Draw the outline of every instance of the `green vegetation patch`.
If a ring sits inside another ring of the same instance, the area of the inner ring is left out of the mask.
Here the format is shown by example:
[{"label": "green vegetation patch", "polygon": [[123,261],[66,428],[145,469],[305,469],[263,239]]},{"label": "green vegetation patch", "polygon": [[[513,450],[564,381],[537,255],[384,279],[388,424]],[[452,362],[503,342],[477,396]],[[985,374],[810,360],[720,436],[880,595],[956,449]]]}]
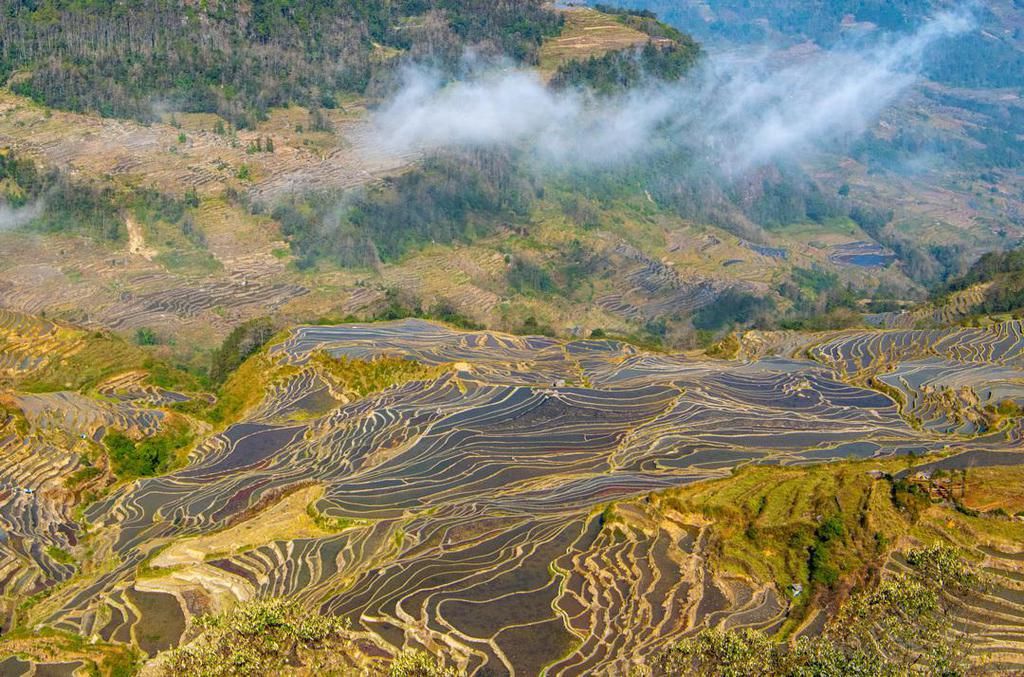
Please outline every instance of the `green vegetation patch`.
[{"label": "green vegetation patch", "polygon": [[1024,306],[1024,249],[1020,248],[1004,252],[989,252],[980,257],[965,274],[952,280],[935,294],[933,300],[940,302],[952,293],[964,290],[979,284],[988,284],[988,288],[984,291],[983,299],[970,310],[975,313],[991,314],[1013,312],[1019,313]]},{"label": "green vegetation patch", "polygon": [[724,569],[762,581],[773,581],[783,588],[796,584],[829,588],[845,577],[856,575],[886,553],[886,546],[909,529],[921,506],[914,497],[905,497],[888,482],[874,480],[865,463],[841,463],[803,468],[748,467],[726,480],[704,483],[664,495],[666,505],[681,512],[700,513],[713,520],[721,546],[720,564]]},{"label": "green vegetation patch", "polygon": [[75,559],[68,551],[56,546],[50,546],[46,548],[47,555],[51,558],[59,563],[67,565],[71,565],[75,564]]},{"label": "green vegetation patch", "polygon": [[527,216],[538,188],[510,155],[498,152],[481,151],[431,156],[416,167],[378,187],[356,195],[325,193],[290,198],[273,209],[272,216],[278,221],[296,256],[298,267],[310,267],[321,259],[343,266],[368,267],[383,261],[395,261],[410,251],[432,243],[468,242],[492,234],[506,221],[521,221]]},{"label": "green vegetation patch", "polygon": [[181,452],[190,446],[194,439],[194,434],[188,423],[180,419],[170,419],[162,432],[136,442],[121,431],[113,430],[106,434],[103,441],[111,461],[112,467],[117,476],[126,479],[138,477],[158,475],[171,469],[178,463]]},{"label": "green vegetation patch", "polygon": [[[16,380],[16,387],[25,392],[50,392],[64,390],[87,391],[113,375],[131,369],[139,367],[149,359],[143,351],[111,333],[104,331],[89,332],[61,327],[57,339],[70,348],[75,342],[79,345],[63,354],[53,355],[37,369]],[[54,352],[61,353],[60,347]]]},{"label": "green vegetation patch", "polygon": [[322,350],[312,355],[311,362],[326,372],[345,394],[355,400],[385,389],[413,381],[427,380],[435,378],[447,370],[447,366],[433,366],[402,358],[384,356],[369,360],[350,359],[344,356],[335,358]]},{"label": "green vegetation patch", "polygon": [[362,653],[346,619],[309,610],[296,600],[273,598],[247,602],[226,613],[204,615],[193,620],[187,630],[185,643],[161,656],[154,668],[157,675],[203,675],[207,677],[226,677],[236,675],[263,675],[287,672],[289,667],[298,664],[307,674],[359,674],[377,677],[456,677],[459,673],[425,652],[408,650],[392,658],[371,658]]},{"label": "green vegetation patch", "polygon": [[642,47],[611,51],[599,56],[593,56],[585,60],[572,60],[560,66],[551,81],[552,86],[559,88],[582,87],[604,95],[623,92],[647,82],[657,81],[670,82],[682,79],[698,61],[701,51],[697,42],[687,39],[685,43],[674,42],[662,43],[649,42]]},{"label": "green vegetation patch", "polygon": [[12,90],[52,107],[151,121],[159,119],[159,108],[169,102],[182,111],[216,113],[239,127],[253,127],[273,107],[282,107],[294,102],[309,108],[335,108],[341,94],[363,91],[372,80],[386,78],[394,67],[392,58],[377,58],[382,51],[395,54],[412,49],[431,56],[437,65],[455,70],[466,48],[476,46],[519,62],[534,63],[543,38],[560,32],[562,17],[540,0],[498,3],[487,0],[443,0],[395,3],[386,0],[295,2],[288,0],[251,0],[243,4],[218,2],[170,3],[159,0],[130,0],[118,3],[74,0],[50,0],[46,2],[16,2],[4,9],[4,49],[0,59],[0,76],[5,82],[17,70]]},{"label": "green vegetation patch", "polygon": [[43,233],[70,232],[83,233],[101,240],[122,240],[125,234],[114,188],[100,184],[71,178],[65,173],[55,169],[43,170],[30,158],[20,157],[7,148],[0,152],[0,186],[3,190],[3,200],[15,210],[17,224]]}]

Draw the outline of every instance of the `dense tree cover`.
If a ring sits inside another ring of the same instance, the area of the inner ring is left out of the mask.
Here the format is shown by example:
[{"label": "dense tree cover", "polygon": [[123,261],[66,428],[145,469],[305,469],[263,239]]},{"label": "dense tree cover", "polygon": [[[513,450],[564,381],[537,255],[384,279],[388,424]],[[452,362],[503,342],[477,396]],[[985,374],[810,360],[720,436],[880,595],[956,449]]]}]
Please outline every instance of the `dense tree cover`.
[{"label": "dense tree cover", "polygon": [[556,292],[558,288],[550,273],[543,267],[527,259],[517,258],[512,262],[505,276],[511,290],[528,295],[534,293],[545,294]]},{"label": "dense tree cover", "polygon": [[125,236],[124,214],[129,213],[142,224],[153,224],[160,221],[179,225],[186,236],[196,244],[204,244],[203,236],[188,217],[189,195],[182,198],[165,194],[151,188],[136,188],[119,191],[109,184],[72,177],[56,168],[42,169],[32,160],[6,150],[0,153],[0,205],[7,205],[14,210],[15,219],[12,225],[49,233],[80,233],[102,240],[120,240]]},{"label": "dense tree cover", "polygon": [[0,204],[6,204],[15,210],[16,217],[11,225],[21,226],[45,232],[81,232],[101,239],[116,240],[123,236],[123,225],[115,193],[111,187],[72,179],[67,174],[54,169],[42,170],[29,158],[21,157],[10,151],[0,153]]},{"label": "dense tree cover", "polygon": [[454,65],[468,46],[480,53],[506,56],[522,62],[534,62],[542,37],[558,32],[562,18],[537,0],[316,0],[208,0],[199,4],[182,0],[125,0],[117,3],[91,0],[12,0],[0,12],[0,76],[16,91],[48,105],[75,110],[95,110],[102,114],[152,120],[165,105],[187,111],[216,112],[242,127],[263,116],[269,107],[295,102],[311,107],[334,107],[338,92],[364,90],[376,74],[389,68],[377,45],[406,51],[414,57],[432,59],[443,65]]},{"label": "dense tree cover", "polygon": [[[827,219],[845,215],[843,205],[833,198],[826,195],[815,182],[790,170],[784,170],[776,174],[771,174],[761,179],[761,184],[746,207],[745,212],[752,220],[767,228],[773,228],[806,221],[822,223]],[[742,201],[744,193],[750,193],[741,182],[732,188],[735,200]]]},{"label": "dense tree cover", "polygon": [[981,256],[968,270],[965,274],[950,281],[946,286],[947,291],[956,291],[966,289],[974,285],[993,281],[1001,276],[1024,273],[1024,249],[1014,249],[1003,252],[989,252]]},{"label": "dense tree cover", "polygon": [[469,241],[493,233],[502,223],[524,219],[538,191],[534,179],[520,168],[510,155],[494,151],[467,151],[429,157],[413,169],[359,195],[351,196],[324,194],[290,197],[271,212],[289,241],[301,267],[308,267],[321,258],[346,266],[373,266],[379,260],[394,261],[411,249],[433,242],[444,244]]},{"label": "dense tree cover", "polygon": [[[850,148],[851,156],[866,164],[872,172],[894,171],[898,173],[921,158],[927,156],[941,158],[952,166],[985,170],[1018,168],[1024,166],[1024,142],[1020,137],[1020,130],[1024,130],[1024,113],[990,108],[988,118],[985,124],[967,126],[964,131],[968,138],[957,138],[942,130],[920,127],[899,129],[891,138],[882,138],[868,133]],[[957,105],[968,110],[976,108],[965,100],[958,100]]]},{"label": "dense tree cover", "polygon": [[[958,87],[985,88],[1018,87],[1024,85],[1024,51],[1002,38],[989,33],[974,32],[947,42],[931,52],[925,66],[925,74],[934,80]],[[1018,40],[1022,33],[1018,30]]]},{"label": "dense tree cover", "polygon": [[894,227],[892,221],[894,217],[892,210],[874,208],[852,202],[849,209],[849,217],[874,240],[892,250],[902,264],[905,271],[911,278],[928,285],[940,283],[963,270],[965,252],[960,245],[935,245],[923,246],[910,237],[899,232]]},{"label": "dense tree cover", "polygon": [[776,292],[794,303],[788,316],[778,319],[777,326],[785,329],[815,331],[845,328],[851,326],[859,321],[859,315],[856,311],[859,296],[851,286],[842,283],[837,274],[816,266],[812,268],[793,267],[790,278],[776,286]]},{"label": "dense tree cover", "polygon": [[600,94],[609,94],[622,92],[649,81],[675,81],[681,79],[696,63],[700,55],[700,46],[687,37],[685,42],[656,43],[652,41],[641,47],[612,51],[583,60],[572,60],[560,66],[550,82],[554,88],[583,87]]},{"label": "dense tree cover", "polygon": [[222,344],[212,355],[209,376],[211,382],[218,385],[224,383],[231,374],[250,356],[262,348],[273,337],[278,328],[270,318],[256,318],[236,327],[225,339]]},{"label": "dense tree cover", "polygon": [[955,625],[953,611],[964,604],[964,599],[985,589],[984,577],[954,548],[940,544],[907,552],[908,573],[887,577],[876,585],[857,592],[846,601],[819,637],[802,636],[794,644],[778,644],[761,631],[707,629],[676,644],[658,657],[658,665],[666,674],[723,675],[886,675],[925,674],[964,675],[970,671],[970,637]]},{"label": "dense tree cover", "polygon": [[774,228],[795,223],[818,222],[837,216],[845,216],[850,208],[846,202],[828,194],[800,168],[793,166],[769,165],[739,176],[729,177],[723,175],[720,167],[710,165],[697,149],[679,146],[678,138],[666,138],[656,135],[649,140],[649,149],[642,161],[616,165],[612,167],[565,172],[554,178],[557,186],[578,197],[574,203],[566,203],[567,211],[580,223],[580,217],[594,223],[593,209],[612,205],[619,199],[649,195],[660,207],[673,211],[685,219],[713,224],[754,242],[763,242],[763,228]]},{"label": "dense tree cover", "polygon": [[768,298],[731,287],[719,295],[714,302],[696,312],[692,321],[695,328],[699,330],[715,331],[736,325],[750,326],[767,320],[775,311],[775,304]]}]

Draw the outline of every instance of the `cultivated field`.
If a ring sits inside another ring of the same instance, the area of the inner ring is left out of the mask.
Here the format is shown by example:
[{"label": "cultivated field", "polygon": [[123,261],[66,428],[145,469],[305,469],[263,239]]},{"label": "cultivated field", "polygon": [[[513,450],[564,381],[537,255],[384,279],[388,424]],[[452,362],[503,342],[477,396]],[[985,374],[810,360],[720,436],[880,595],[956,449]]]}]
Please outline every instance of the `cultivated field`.
[{"label": "cultivated field", "polygon": [[[919,425],[887,395],[854,383],[878,359],[910,370],[923,351],[953,361],[973,384],[972,362],[1019,370],[1020,325],[920,336],[914,333],[846,334],[819,343],[807,351],[818,361],[777,357],[742,364],[649,353],[610,340],[575,341],[451,330],[422,320],[298,328],[261,357],[264,398],[238,422],[198,443],[184,469],[123,484],[72,520],[69,499],[44,504],[43,487],[75,467],[75,458],[8,452],[5,478],[38,490],[4,506],[15,534],[41,533],[37,506],[48,505],[53,543],[74,554],[63,565],[27,550],[3,594],[15,598],[46,588],[51,593],[28,609],[30,621],[105,642],[132,642],[151,655],[178,642],[190,616],[255,597],[287,596],[348,619],[364,644],[390,654],[405,646],[426,646],[467,669],[519,674],[617,672],[700,626],[779,628],[789,619],[793,601],[764,573],[723,568],[716,554],[716,522],[686,509],[655,508],[637,497],[722,477],[751,462],[795,467],[818,461],[864,459],[905,468],[899,457],[938,452],[991,465],[1020,463],[1019,431],[992,423],[986,431],[936,423]],[[70,435],[93,434],[104,424],[141,430],[160,424],[160,406],[181,396],[149,387],[131,373],[100,386],[108,403],[72,394],[23,395],[18,403],[33,434],[10,438],[13,446],[62,431]],[[378,366],[374,380],[346,381],[348,359]],[[1024,664],[1018,645],[1000,642],[998,632],[991,641],[1002,662]],[[1018,623],[1021,610],[1012,604],[1004,611]],[[905,375],[904,389],[920,382]]]}]

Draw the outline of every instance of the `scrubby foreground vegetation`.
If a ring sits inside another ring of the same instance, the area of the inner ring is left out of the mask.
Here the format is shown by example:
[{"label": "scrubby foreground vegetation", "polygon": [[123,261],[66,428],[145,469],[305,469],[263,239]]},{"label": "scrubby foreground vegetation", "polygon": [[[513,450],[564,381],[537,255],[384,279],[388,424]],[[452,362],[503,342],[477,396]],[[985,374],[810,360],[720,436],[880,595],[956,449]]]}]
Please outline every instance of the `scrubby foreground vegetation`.
[{"label": "scrubby foreground vegetation", "polygon": [[983,577],[953,547],[936,545],[906,553],[909,574],[898,574],[883,580],[872,589],[858,591],[843,603],[822,634],[813,637],[803,636],[791,644],[774,643],[763,631],[706,629],[670,648],[658,660],[658,668],[669,674],[724,675],[728,674],[815,675],[829,674],[904,675],[917,671],[929,674],[967,674],[973,670],[971,655],[973,639],[957,625],[957,612],[963,613],[970,597],[984,591]]},{"label": "scrubby foreground vegetation", "polygon": [[402,652],[387,660],[362,654],[345,620],[309,612],[295,601],[271,599],[246,603],[228,613],[202,616],[196,619],[189,631],[197,637],[186,645],[164,655],[154,671],[158,674],[219,676],[278,673],[284,669],[289,673],[314,675],[339,674],[386,675],[390,677],[456,677],[457,671],[446,669],[426,653],[414,651]]}]

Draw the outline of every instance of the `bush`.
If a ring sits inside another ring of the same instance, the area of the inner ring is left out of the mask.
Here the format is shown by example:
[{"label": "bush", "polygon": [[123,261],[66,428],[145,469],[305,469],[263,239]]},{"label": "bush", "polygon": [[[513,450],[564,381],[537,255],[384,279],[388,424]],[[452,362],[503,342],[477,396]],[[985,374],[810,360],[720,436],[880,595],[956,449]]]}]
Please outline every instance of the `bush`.
[{"label": "bush", "polygon": [[161,663],[162,673],[168,675],[201,675],[205,677],[225,677],[237,675],[267,675],[283,671],[295,655],[313,650],[334,651],[350,649],[346,636],[347,622],[343,619],[311,612],[302,608],[296,600],[269,599],[249,602],[228,613],[202,616],[194,620],[189,629],[194,638],[191,642],[169,652]]},{"label": "bush", "polygon": [[[969,637],[955,625],[949,605],[957,603],[950,594],[964,596],[983,590],[983,580],[953,547],[937,545],[906,553],[912,573],[886,578],[872,588],[854,593],[842,606],[822,634],[812,637],[804,636],[791,645],[777,644],[761,631],[706,629],[660,653],[654,664],[667,674],[719,675],[723,676],[772,675],[799,677],[810,675],[891,675],[924,674],[963,675],[970,669]],[[826,520],[819,531],[837,539],[842,533]]]},{"label": "bush", "polygon": [[388,672],[388,677],[457,677],[460,673],[453,668],[447,668],[436,658],[422,651],[407,650],[399,654],[392,663]]},{"label": "bush", "polygon": [[128,479],[145,476],[153,476],[168,471],[176,461],[178,452],[190,445],[194,438],[191,428],[185,422],[173,422],[167,426],[164,432],[136,442],[119,430],[112,430],[105,435],[103,442],[107,450],[115,474],[119,477]]},{"label": "bush", "polygon": [[141,346],[151,346],[156,345],[159,343],[157,336],[153,330],[149,328],[139,328],[136,332],[135,339],[136,343]]}]

